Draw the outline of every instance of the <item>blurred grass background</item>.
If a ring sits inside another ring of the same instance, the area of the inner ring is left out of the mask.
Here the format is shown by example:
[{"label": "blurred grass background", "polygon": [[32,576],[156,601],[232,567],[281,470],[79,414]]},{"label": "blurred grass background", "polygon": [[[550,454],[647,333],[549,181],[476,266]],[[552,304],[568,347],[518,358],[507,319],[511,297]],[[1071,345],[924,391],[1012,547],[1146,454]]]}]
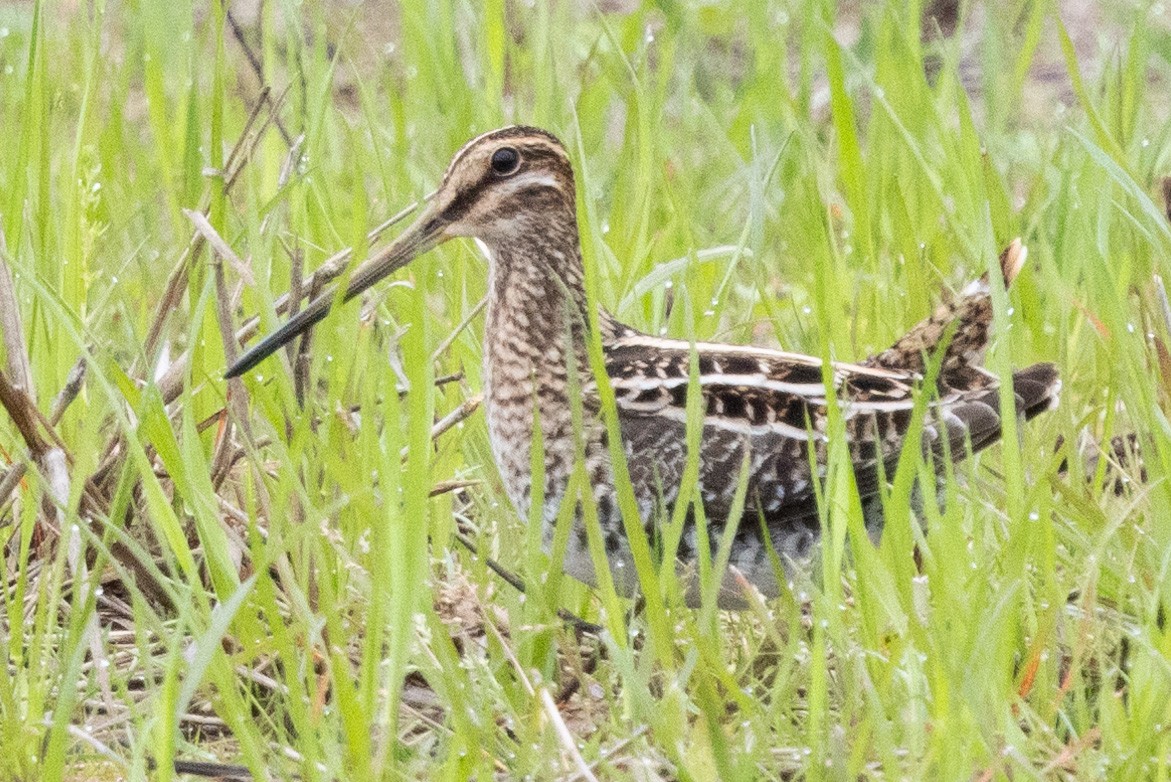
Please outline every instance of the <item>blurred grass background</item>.
[{"label": "blurred grass background", "polygon": [[[1163,3],[620,2],[215,3],[99,1],[0,5],[0,259],[13,276],[17,314],[3,312],[5,373],[46,418],[78,363],[87,370],[78,394],[33,454],[11,416],[0,416],[0,525],[6,580],[0,641],[0,780],[168,778],[174,757],[240,762],[257,778],[894,779],[1167,778],[1171,757],[1171,640],[1163,621],[1170,537],[1167,316],[1155,275],[1168,275],[1171,233],[1158,187],[1168,168],[1171,29]],[[286,367],[270,361],[227,399],[219,312],[243,280],[233,325],[258,312],[267,332],[292,274],[350,246],[363,258],[370,229],[435,186],[452,154],[472,135],[514,121],[556,131],[576,159],[584,239],[602,305],[648,332],[768,345],[855,360],[885,346],[930,310],[940,293],[984,272],[1011,237],[1024,237],[1030,262],[1011,292],[990,367],[1056,361],[1065,380],[1062,406],[948,481],[954,500],[921,531],[903,508],[880,549],[858,549],[834,575],[758,611],[717,617],[677,605],[615,618],[583,587],[555,574],[499,487],[480,415],[431,430],[478,393],[485,267],[471,243],[447,244],[316,329],[304,411]],[[1081,478],[1081,431],[1098,440],[1139,431],[1149,481],[1120,495]],[[454,542],[457,527],[539,589],[525,600]],[[198,210],[241,260],[217,269],[185,210]],[[557,619],[557,607],[626,628],[620,637],[578,638]],[[670,628],[668,650],[642,645],[651,627]]]}]

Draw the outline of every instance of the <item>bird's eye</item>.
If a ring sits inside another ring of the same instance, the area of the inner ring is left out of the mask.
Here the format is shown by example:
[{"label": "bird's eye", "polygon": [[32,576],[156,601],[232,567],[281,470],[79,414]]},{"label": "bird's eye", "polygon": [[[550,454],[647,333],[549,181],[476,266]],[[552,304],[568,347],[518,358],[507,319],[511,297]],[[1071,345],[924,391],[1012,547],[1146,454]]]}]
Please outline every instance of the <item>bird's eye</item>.
[{"label": "bird's eye", "polygon": [[516,149],[509,147],[502,147],[494,152],[491,158],[491,166],[493,170],[497,175],[506,176],[512,174],[519,168],[520,160],[520,156]]}]

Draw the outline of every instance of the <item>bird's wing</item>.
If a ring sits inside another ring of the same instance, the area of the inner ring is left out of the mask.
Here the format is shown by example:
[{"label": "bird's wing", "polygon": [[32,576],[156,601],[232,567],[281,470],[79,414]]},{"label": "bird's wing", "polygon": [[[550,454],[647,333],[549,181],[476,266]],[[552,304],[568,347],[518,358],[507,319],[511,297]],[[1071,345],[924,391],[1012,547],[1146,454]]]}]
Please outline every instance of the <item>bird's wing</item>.
[{"label": "bird's wing", "polygon": [[[751,507],[780,522],[813,496],[810,449],[818,466],[825,465],[828,422],[823,363],[814,357],[757,348],[697,343],[695,351],[703,408],[701,479],[704,501],[718,510],[731,502],[747,452]],[[607,372],[614,390],[633,478],[670,486],[681,476],[685,458],[686,408],[693,348],[686,342],[638,335],[620,338],[607,347]],[[889,475],[900,453],[912,419],[918,375],[880,367],[833,363],[830,367],[834,395],[844,417],[846,435],[860,493],[868,496],[878,490],[881,463]],[[985,376],[982,387],[946,391],[930,401],[923,446],[962,459],[969,440],[976,451],[1000,438],[999,392],[994,378]],[[1048,408],[1056,376],[1050,365],[1037,365],[1021,372],[1017,388],[1019,412]]]}]

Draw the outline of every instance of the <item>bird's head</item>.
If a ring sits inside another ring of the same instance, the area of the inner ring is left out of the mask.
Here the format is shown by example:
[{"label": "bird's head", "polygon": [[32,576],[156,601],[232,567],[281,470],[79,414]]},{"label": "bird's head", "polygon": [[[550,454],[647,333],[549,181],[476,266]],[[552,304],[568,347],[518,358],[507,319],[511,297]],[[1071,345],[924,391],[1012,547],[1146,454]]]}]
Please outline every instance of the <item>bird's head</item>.
[{"label": "bird's head", "polygon": [[[508,247],[527,236],[539,235],[558,242],[576,242],[574,179],[571,163],[561,142],[548,131],[526,126],[510,126],[480,135],[466,144],[454,157],[436,191],[426,199],[420,215],[388,246],[375,254],[353,272],[344,297],[348,300],[409,263],[415,258],[453,237],[472,237],[482,240],[491,250]],[[239,376],[326,316],[335,296],[330,289],[321,294],[282,327],[255,345],[228,369],[226,377]]]}]

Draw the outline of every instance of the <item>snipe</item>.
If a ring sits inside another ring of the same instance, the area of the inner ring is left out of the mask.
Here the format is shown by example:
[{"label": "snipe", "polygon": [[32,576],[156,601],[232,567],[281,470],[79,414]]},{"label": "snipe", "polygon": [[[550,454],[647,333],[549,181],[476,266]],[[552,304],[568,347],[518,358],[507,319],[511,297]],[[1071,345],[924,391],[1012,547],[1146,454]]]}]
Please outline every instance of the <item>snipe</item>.
[{"label": "snipe", "polygon": [[[546,542],[550,540],[578,449],[572,416],[575,394],[586,414],[584,455],[615,584],[627,594],[635,589],[636,578],[615,497],[605,428],[598,422],[599,398],[587,357],[590,322],[584,290],[572,165],[560,141],[545,130],[520,126],[491,131],[470,141],[455,155],[439,187],[416,220],[391,245],[353,272],[345,298],[352,297],[449,238],[474,237],[488,255],[489,284],[484,346],[484,400],[491,445],[504,485],[521,518],[530,519],[532,431],[538,420],[544,443],[544,518]],[[823,476],[827,447],[827,397],[820,359],[762,348],[702,343],[694,345],[704,410],[698,493],[715,542],[730,516],[742,464],[749,470],[747,502],[732,545],[730,565],[767,596],[776,595],[785,569],[808,558],[820,534],[814,484]],[[976,281],[888,350],[860,364],[834,363],[831,372],[861,496],[876,507],[881,475],[892,475],[913,415],[912,392],[924,372],[925,360],[950,333],[922,447],[957,460],[1000,439],[999,381],[980,368],[992,317],[987,279]],[[692,344],[643,334],[599,309],[596,317],[635,497],[648,532],[671,511],[686,464],[686,411]],[[1039,363],[1013,374],[1016,414],[1028,418],[1055,405],[1060,383],[1053,365]],[[329,290],[231,366],[227,376],[240,375],[326,315],[335,296]],[[571,535],[563,569],[589,584],[595,580],[586,531],[579,518]],[[1008,283],[1024,261],[1024,249],[1015,241],[1000,259]],[[693,562],[699,547],[694,525],[683,535],[677,555],[684,565]],[[721,605],[741,603],[741,581],[728,576],[721,589]]]}]

